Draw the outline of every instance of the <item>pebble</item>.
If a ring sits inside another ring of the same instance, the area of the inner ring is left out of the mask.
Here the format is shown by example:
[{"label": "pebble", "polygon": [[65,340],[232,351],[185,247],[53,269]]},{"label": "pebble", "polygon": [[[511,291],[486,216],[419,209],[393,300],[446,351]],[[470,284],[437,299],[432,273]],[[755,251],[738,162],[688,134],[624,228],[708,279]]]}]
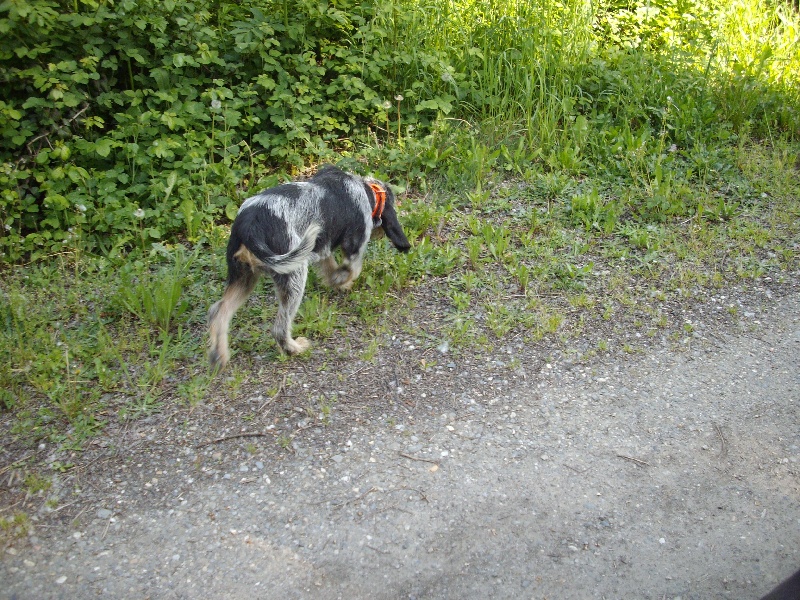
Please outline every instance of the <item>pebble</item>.
[{"label": "pebble", "polygon": [[113,513],[111,512],[113,511],[103,508],[102,508],[98,510],[96,514],[99,519],[107,519],[111,517]]},{"label": "pebble", "polygon": [[66,582],[67,578],[66,576],[62,576],[57,579],[56,579],[55,583],[60,585]]}]

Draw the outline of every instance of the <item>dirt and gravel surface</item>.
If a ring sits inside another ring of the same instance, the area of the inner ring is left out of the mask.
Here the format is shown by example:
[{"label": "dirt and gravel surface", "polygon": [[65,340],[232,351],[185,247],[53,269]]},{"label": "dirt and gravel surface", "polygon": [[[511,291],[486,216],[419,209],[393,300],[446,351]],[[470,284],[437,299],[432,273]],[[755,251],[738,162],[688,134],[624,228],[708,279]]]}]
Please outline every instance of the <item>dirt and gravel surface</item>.
[{"label": "dirt and gravel surface", "polygon": [[[8,598],[387,598],[653,598],[758,598],[800,565],[800,287],[789,283],[709,296],[683,315],[693,334],[679,339],[665,335],[642,341],[641,351],[574,354],[513,341],[488,353],[460,353],[406,335],[387,340],[370,360],[347,359],[342,352],[285,362],[253,359],[251,377],[230,397],[219,396],[193,408],[176,406],[137,420],[111,426],[86,452],[70,458],[45,445],[33,450],[41,464],[75,462],[54,481],[59,504],[19,495],[12,468],[3,473],[4,498],[31,513],[33,527],[28,537],[6,540],[0,564],[0,596]],[[10,447],[7,466],[31,450]]]}]

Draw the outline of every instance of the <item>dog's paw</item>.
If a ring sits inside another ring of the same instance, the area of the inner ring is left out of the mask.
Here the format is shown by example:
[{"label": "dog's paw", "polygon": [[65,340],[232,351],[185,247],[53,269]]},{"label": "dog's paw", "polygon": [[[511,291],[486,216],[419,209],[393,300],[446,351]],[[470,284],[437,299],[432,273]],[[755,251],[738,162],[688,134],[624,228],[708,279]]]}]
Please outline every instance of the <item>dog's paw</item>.
[{"label": "dog's paw", "polygon": [[353,286],[355,282],[355,279],[351,279],[340,285],[336,286],[336,289],[343,292],[350,291]]},{"label": "dog's paw", "polygon": [[210,368],[212,373],[217,373],[225,368],[230,358],[228,351],[221,351],[216,348],[211,348],[208,354]]},{"label": "dog's paw", "polygon": [[284,349],[288,355],[295,355],[300,354],[307,351],[311,348],[311,344],[307,338],[303,337],[299,337],[297,338],[288,340],[288,341]]},{"label": "dog's paw", "polygon": [[345,266],[341,266],[331,273],[329,280],[331,285],[339,289],[349,289],[352,285],[352,272],[350,268]]}]

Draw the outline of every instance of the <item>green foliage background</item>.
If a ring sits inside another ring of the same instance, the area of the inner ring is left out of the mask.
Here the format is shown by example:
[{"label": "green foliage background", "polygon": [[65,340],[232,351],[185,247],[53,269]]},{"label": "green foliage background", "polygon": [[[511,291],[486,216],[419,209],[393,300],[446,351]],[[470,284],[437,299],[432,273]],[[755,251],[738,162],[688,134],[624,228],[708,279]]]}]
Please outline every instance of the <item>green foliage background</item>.
[{"label": "green foliage background", "polygon": [[[35,259],[63,250],[114,254],[161,239],[201,239],[208,224],[233,216],[242,196],[320,161],[344,159],[353,170],[370,164],[420,187],[433,173],[453,173],[459,123],[468,123],[486,133],[488,157],[512,146],[533,160],[578,173],[599,169],[633,180],[643,177],[657,188],[665,183],[664,160],[641,162],[620,159],[620,154],[661,154],[673,144],[690,154],[746,130],[759,136],[798,135],[800,96],[797,13],[790,5],[772,0],[696,0],[535,2],[295,0],[245,0],[238,2],[5,0],[0,3],[0,245],[3,262]],[[703,164],[686,176],[696,177]]]}]

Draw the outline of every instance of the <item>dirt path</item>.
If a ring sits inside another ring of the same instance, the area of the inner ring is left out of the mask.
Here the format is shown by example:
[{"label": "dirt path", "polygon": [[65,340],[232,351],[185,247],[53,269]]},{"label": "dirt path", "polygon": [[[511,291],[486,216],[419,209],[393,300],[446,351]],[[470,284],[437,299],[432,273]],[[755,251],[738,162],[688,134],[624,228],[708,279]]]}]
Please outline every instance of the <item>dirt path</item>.
[{"label": "dirt path", "polygon": [[[62,482],[81,489],[81,511],[58,523],[43,517],[33,536],[9,547],[0,563],[1,596],[16,598],[531,598],[757,598],[800,565],[800,295],[796,293],[746,315],[736,327],[707,328],[690,349],[679,352],[657,344],[643,354],[575,363],[507,352],[491,357],[463,358],[393,382],[392,409],[380,409],[355,379],[327,375],[331,391],[340,389],[328,426],[297,408],[298,401],[284,392],[288,410],[263,421],[260,435],[207,442],[243,431],[205,427],[215,415],[223,422],[251,404],[264,415],[272,409],[257,389],[245,391],[239,404],[209,407],[187,415],[157,417],[107,438],[117,446],[116,460],[100,460],[81,477]],[[269,439],[270,423],[290,423],[305,434],[284,439],[292,453]]]}]

